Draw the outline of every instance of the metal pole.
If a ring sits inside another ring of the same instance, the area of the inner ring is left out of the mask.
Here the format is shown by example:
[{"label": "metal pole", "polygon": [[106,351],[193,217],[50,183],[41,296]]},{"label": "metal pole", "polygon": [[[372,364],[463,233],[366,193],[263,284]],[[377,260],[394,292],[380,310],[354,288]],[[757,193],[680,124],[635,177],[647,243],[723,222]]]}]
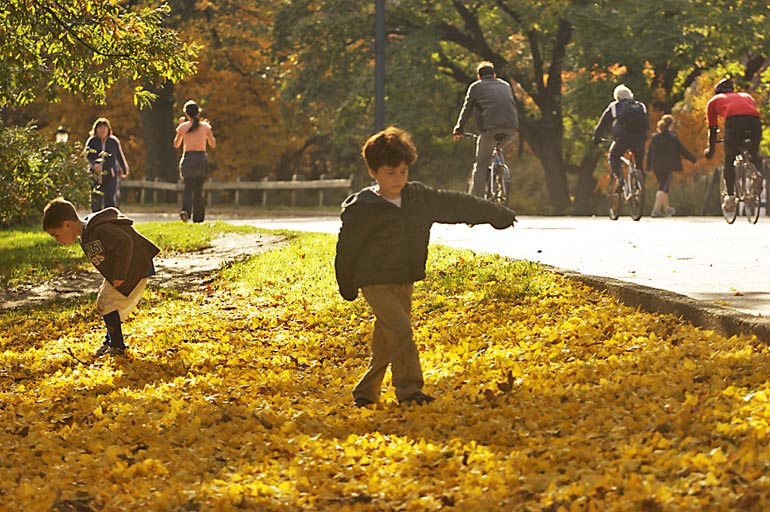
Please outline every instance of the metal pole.
[{"label": "metal pole", "polygon": [[376,18],[375,23],[375,114],[375,129],[378,131],[384,129],[385,125],[385,43],[385,0],[375,0],[376,7],[375,14]]}]

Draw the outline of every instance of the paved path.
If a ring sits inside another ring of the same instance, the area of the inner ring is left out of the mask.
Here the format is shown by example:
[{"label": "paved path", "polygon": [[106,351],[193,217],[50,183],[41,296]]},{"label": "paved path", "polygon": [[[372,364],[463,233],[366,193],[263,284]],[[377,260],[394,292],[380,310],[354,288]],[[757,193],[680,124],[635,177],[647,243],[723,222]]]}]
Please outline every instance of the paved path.
[{"label": "paved path", "polygon": [[[495,252],[513,258],[533,261],[585,275],[599,276],[680,294],[702,302],[753,316],[759,321],[770,318],[770,219],[762,217],[757,225],[751,225],[741,217],[731,226],[719,217],[677,217],[666,219],[643,218],[639,223],[623,217],[614,222],[602,217],[521,217],[514,229],[499,231],[487,226],[435,225],[432,231],[432,242],[484,252]],[[335,233],[339,230],[340,223],[337,216],[260,219],[256,218],[237,219],[209,215],[208,219],[220,218],[230,222],[272,229],[284,228],[296,230]],[[143,214],[136,214],[137,220],[142,220]]]}]

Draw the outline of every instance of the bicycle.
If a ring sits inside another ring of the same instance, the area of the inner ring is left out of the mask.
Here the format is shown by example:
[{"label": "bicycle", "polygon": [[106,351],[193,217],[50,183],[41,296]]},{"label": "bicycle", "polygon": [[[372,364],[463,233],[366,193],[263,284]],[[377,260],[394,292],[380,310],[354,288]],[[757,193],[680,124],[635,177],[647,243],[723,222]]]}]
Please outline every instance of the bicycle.
[{"label": "bicycle", "polygon": [[[484,191],[484,199],[486,199],[504,205],[508,203],[511,180],[510,171],[504,160],[504,153],[502,148],[499,144],[505,137],[505,135],[496,135],[496,144],[492,155]],[[467,192],[472,194],[473,180],[473,169],[468,176]],[[473,133],[464,133],[463,136],[474,139],[476,142],[480,135]]]},{"label": "bicycle", "polygon": [[[617,220],[620,215],[620,210],[623,202],[627,203],[631,218],[635,221],[640,220],[644,206],[645,189],[644,185],[645,179],[643,173],[636,165],[633,152],[629,150],[620,158],[624,177],[623,184],[619,183],[618,177],[610,170],[606,193],[606,201],[610,220]],[[603,138],[602,142],[612,142],[612,140]]]},{"label": "bicycle", "polygon": [[[734,163],[735,172],[734,187],[734,195],[736,202],[731,210],[725,210],[725,200],[728,195],[726,180],[724,172],[720,181],[720,192],[721,208],[724,219],[728,224],[732,224],[737,217],[740,203],[743,203],[743,211],[748,221],[752,224],[756,224],[759,217],[762,191],[764,186],[764,178],[753,162],[751,156],[752,138],[745,138],[740,148],[740,152],[735,156]],[[716,142],[723,142],[722,139]]]}]

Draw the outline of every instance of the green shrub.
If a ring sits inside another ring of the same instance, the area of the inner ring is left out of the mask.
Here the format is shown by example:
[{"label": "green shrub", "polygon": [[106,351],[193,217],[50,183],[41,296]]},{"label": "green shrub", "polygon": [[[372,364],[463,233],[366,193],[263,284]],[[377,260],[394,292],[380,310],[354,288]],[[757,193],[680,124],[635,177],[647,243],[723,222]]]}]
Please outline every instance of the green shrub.
[{"label": "green shrub", "polygon": [[72,147],[62,143],[58,143],[38,132],[36,126],[31,124],[24,127],[7,127],[0,125],[0,227],[31,223],[41,218],[42,209],[49,200],[58,196],[63,196],[77,205],[87,207],[90,190],[90,181],[85,169],[85,161],[78,156],[79,145]]}]

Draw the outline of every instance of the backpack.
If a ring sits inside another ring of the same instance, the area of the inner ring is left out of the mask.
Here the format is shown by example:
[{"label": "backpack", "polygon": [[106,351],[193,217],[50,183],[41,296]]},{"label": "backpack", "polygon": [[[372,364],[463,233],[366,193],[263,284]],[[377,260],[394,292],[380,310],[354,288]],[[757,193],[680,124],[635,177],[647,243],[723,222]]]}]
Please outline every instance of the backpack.
[{"label": "backpack", "polygon": [[649,128],[649,124],[647,114],[643,104],[635,100],[623,102],[618,121],[625,132],[631,134],[642,134]]}]

